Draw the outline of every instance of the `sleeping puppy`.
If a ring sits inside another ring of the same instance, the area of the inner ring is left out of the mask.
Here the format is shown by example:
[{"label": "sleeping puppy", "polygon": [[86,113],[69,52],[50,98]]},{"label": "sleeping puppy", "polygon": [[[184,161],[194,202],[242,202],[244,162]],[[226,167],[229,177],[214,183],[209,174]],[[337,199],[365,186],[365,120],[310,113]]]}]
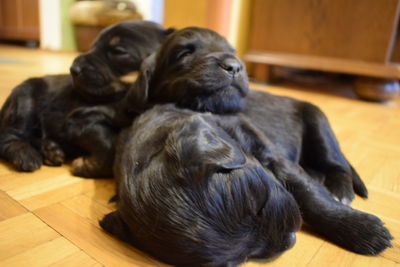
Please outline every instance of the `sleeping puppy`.
[{"label": "sleeping puppy", "polygon": [[[149,57],[143,62],[139,77],[120,105],[121,110],[102,108],[87,108],[77,109],[67,121],[72,125],[76,124],[82,133],[101,129],[105,121],[116,121],[125,116],[134,116],[159,103],[171,102],[180,108],[186,108],[200,112],[211,112],[216,116],[227,118],[227,114],[233,115],[242,112],[242,116],[255,126],[236,131],[232,123],[233,129],[225,131],[231,134],[249,132],[248,128],[255,128],[260,133],[240,139],[242,148],[246,142],[254,143],[252,154],[266,170],[272,170],[276,177],[295,198],[299,205],[305,222],[315,231],[338,245],[361,254],[377,254],[390,245],[391,236],[377,217],[353,209],[336,200],[343,193],[350,192],[354,194],[353,187],[365,188],[363,184],[342,154],[326,119],[318,109],[310,104],[288,98],[274,97],[264,93],[262,100],[269,99],[270,107],[261,108],[262,104],[254,99],[260,94],[251,90],[247,97],[249,101],[245,104],[245,98],[247,91],[247,77],[243,64],[236,56],[226,40],[213,31],[199,28],[186,28],[170,35],[161,46],[157,53]],[[128,159],[126,168],[133,168],[136,163]],[[93,123],[96,117],[100,119],[100,123],[87,124],[85,117]],[[335,192],[337,182],[340,193]],[[142,152],[130,150],[131,154]],[[114,164],[118,169],[119,159]],[[283,104],[283,108],[274,106]],[[114,178],[119,179],[117,172]],[[275,114],[272,108],[277,108]]]},{"label": "sleeping puppy", "polygon": [[208,113],[199,113],[169,104],[154,107],[137,118],[131,127],[120,134],[114,169],[117,183],[118,204],[117,210],[105,216],[100,224],[107,232],[165,262],[177,266],[236,266],[251,258],[270,259],[282,253],[294,244],[296,232],[299,228],[302,217],[313,230],[339,245],[358,253],[371,255],[378,253],[390,245],[391,235],[378,218],[372,215],[355,210],[333,199],[325,187],[309,177],[300,166],[284,158],[276,147],[243,116],[219,115]]},{"label": "sleeping puppy", "polygon": [[[269,171],[264,169],[251,153],[251,142],[245,128],[246,122],[236,116],[215,116],[209,113],[200,113],[178,108],[172,105],[160,105],[155,107],[141,115],[130,128],[122,131],[117,151],[115,171],[118,187],[118,209],[104,218],[99,224],[108,232],[150,254],[156,258],[174,266],[236,266],[251,258],[271,259],[295,245],[295,232],[299,230],[301,223],[300,211],[296,202],[292,196]],[[230,133],[234,128],[236,133]]]},{"label": "sleeping puppy", "polygon": [[71,67],[71,75],[55,75],[29,79],[15,88],[2,107],[0,114],[0,156],[12,164],[19,171],[33,171],[39,168],[44,163],[50,165],[60,165],[66,160],[66,156],[74,156],[82,153],[88,141],[81,141],[76,144],[66,136],[62,128],[63,122],[71,110],[83,106],[92,106],[100,104],[113,105],[123,97],[130,84],[123,81],[123,77],[127,74],[138,69],[143,58],[155,50],[171,30],[166,30],[156,23],[145,21],[129,21],[112,26],[102,31],[90,51],[76,58]]},{"label": "sleeping puppy", "polygon": [[[241,108],[242,112],[274,143],[281,149],[286,158],[300,164],[310,175],[324,184],[336,199],[346,204],[350,203],[354,196],[354,192],[363,197],[367,197],[367,190],[357,173],[347,160],[341,151],[339,145],[326,117],[319,108],[309,103],[286,97],[275,96],[264,92],[250,91],[247,98],[247,105]],[[221,111],[211,106],[202,107],[196,106],[199,97],[204,97],[204,95],[196,96],[194,102],[189,101],[197,92],[196,86],[201,83],[206,89],[203,93],[207,93],[209,89],[217,88],[226,81],[215,74],[214,68],[203,68],[212,61],[200,44],[212,44],[220,41],[219,37],[209,34],[198,34],[194,29],[188,29],[185,34],[176,34],[170,37],[162,47],[157,57],[157,62],[154,74],[155,79],[151,80],[147,100],[151,102],[176,102],[179,106],[220,113]],[[233,73],[233,77],[239,77],[243,72],[241,64],[234,62],[226,68]],[[238,100],[227,97],[223,91],[218,96],[224,97],[224,105],[230,106]],[[212,51],[214,45],[208,45],[207,50]],[[173,57],[179,58],[173,62]],[[201,63],[205,60],[209,63]]]},{"label": "sleeping puppy", "polygon": [[[363,197],[367,197],[368,193],[366,188],[357,173],[341,152],[339,145],[326,117],[319,108],[309,103],[286,97],[275,96],[264,92],[250,91],[245,102],[244,98],[239,98],[247,92],[247,80],[244,66],[234,55],[234,51],[224,38],[210,31],[197,28],[188,28],[171,35],[163,44],[157,54],[147,60],[147,71],[150,77],[147,91],[130,90],[133,95],[128,102],[132,108],[140,107],[142,102],[151,105],[157,103],[175,103],[180,107],[201,111],[207,111],[219,114],[241,112],[278,147],[287,159],[299,164],[315,179],[323,183],[336,199],[346,204],[350,203],[356,193]],[[219,101],[214,99],[224,99]]]}]

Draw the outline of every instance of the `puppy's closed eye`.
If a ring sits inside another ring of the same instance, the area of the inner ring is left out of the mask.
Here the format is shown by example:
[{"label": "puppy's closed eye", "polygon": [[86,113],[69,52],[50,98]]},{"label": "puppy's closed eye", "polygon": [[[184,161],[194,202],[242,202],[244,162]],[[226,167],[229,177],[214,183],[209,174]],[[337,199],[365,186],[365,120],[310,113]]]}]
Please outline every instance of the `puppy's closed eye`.
[{"label": "puppy's closed eye", "polygon": [[179,52],[177,56],[177,60],[180,60],[189,55],[193,53],[193,50],[188,49],[184,49],[184,50]]},{"label": "puppy's closed eye", "polygon": [[109,55],[111,57],[121,58],[125,58],[130,57],[130,53],[129,53],[128,49],[122,46],[118,45],[119,46],[114,46],[110,48]]},{"label": "puppy's closed eye", "polygon": [[127,53],[127,49],[121,46],[118,46],[114,47],[112,51],[114,52],[112,53],[119,54],[123,54]]},{"label": "puppy's closed eye", "polygon": [[195,52],[196,48],[197,47],[193,44],[189,44],[182,47],[177,48],[174,54],[175,54],[175,58],[176,60],[180,60],[189,55],[193,54]]}]

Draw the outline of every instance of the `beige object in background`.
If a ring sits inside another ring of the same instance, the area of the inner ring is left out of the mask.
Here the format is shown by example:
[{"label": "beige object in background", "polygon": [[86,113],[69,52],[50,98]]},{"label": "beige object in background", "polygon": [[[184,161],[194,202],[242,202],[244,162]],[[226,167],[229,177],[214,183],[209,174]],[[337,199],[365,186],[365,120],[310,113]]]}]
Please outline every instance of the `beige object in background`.
[{"label": "beige object in background", "polygon": [[79,1],[75,3],[71,6],[70,13],[70,17],[73,23],[78,25],[95,26],[106,26],[127,20],[137,20],[142,19],[142,15],[137,12],[137,8],[132,2],[126,1],[118,1],[106,0],[104,1]]},{"label": "beige object in background", "polygon": [[142,20],[142,15],[138,13],[135,4],[129,1],[119,0],[104,0],[102,1],[79,1],[70,6],[70,17],[72,22],[75,26],[75,31],[78,50],[82,52],[88,51],[93,41],[97,36],[101,30],[110,25],[129,20]]}]

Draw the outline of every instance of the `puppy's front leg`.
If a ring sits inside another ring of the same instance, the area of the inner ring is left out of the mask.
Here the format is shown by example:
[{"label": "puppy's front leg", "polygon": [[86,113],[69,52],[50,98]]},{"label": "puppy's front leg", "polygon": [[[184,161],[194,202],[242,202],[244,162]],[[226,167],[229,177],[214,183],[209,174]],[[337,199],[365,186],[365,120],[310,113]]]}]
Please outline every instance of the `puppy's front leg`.
[{"label": "puppy's front leg", "polygon": [[88,178],[113,177],[114,145],[114,141],[117,133],[116,133],[111,129],[102,125],[97,125],[88,131],[83,133],[77,143],[88,152],[88,155],[77,158],[72,163],[72,172],[74,175]]},{"label": "puppy's front leg", "polygon": [[112,177],[112,169],[114,154],[114,141],[119,130],[113,126],[113,116],[115,115],[113,110],[114,109],[102,106],[104,107],[88,107],[76,109],[68,117],[65,126],[68,137],[81,148],[87,152],[87,155],[76,159],[72,162],[72,173],[78,176],[90,178],[103,177]]},{"label": "puppy's front leg", "polygon": [[305,129],[305,133],[303,139],[303,164],[324,174],[324,184],[332,195],[338,200],[345,204],[349,204],[354,199],[354,192],[365,198],[368,196],[368,191],[358,174],[347,160],[341,151],[339,145],[326,117],[319,108],[306,102],[302,110]]},{"label": "puppy's front leg", "polygon": [[383,222],[376,216],[353,209],[346,205],[334,200],[324,186],[319,184],[307,175],[303,169],[298,165],[284,159],[275,159],[270,161],[268,168],[273,172],[277,179],[281,181],[292,194],[298,203],[302,212],[303,219],[312,229],[332,242],[340,246],[360,254],[370,255],[374,255],[379,253],[391,245],[390,240],[393,239],[388,230],[383,226]]}]

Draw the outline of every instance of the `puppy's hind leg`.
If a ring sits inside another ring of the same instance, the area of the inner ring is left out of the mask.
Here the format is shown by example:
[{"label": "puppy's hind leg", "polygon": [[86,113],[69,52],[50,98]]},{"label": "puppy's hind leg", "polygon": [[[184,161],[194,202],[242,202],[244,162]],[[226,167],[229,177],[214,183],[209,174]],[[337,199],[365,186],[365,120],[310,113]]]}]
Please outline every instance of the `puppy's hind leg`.
[{"label": "puppy's hind leg", "polygon": [[315,232],[326,238],[330,241],[342,247],[357,253],[367,255],[375,255],[392,246],[390,242],[393,238],[388,230],[384,226],[382,221],[376,216],[353,209],[348,206],[334,200],[324,186],[322,186],[311,178],[297,165],[283,159],[276,159],[271,161],[268,167],[293,195],[299,206],[305,223],[309,225]]},{"label": "puppy's hind leg", "polygon": [[327,119],[320,109],[310,104],[306,103],[303,107],[303,119],[305,123],[305,127],[303,139],[303,149],[301,165],[323,174],[324,179],[323,183],[334,198],[345,204],[349,204],[354,199],[354,192],[364,198],[368,196],[368,192],[364,184],[357,173],[347,160],[341,151],[339,144],[331,128]]},{"label": "puppy's hind leg", "polygon": [[39,150],[34,145],[35,140],[40,139],[40,123],[38,119],[38,101],[46,91],[47,86],[42,79],[36,78],[28,80],[16,87],[6,101],[1,110],[0,115],[0,156],[4,158],[12,164],[17,170],[24,171],[34,171],[42,166],[43,160]]}]

